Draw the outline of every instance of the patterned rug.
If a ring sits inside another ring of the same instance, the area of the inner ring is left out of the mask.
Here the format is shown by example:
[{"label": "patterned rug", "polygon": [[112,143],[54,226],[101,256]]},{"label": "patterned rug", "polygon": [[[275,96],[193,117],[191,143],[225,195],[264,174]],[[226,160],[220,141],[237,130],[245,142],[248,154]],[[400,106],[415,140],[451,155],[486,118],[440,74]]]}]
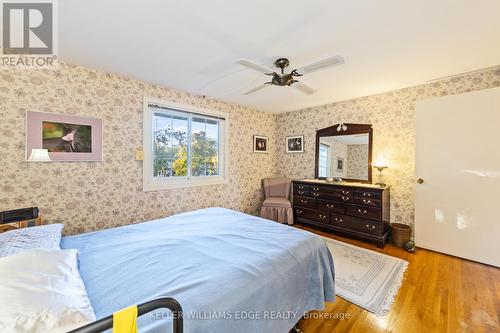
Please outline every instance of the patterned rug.
[{"label": "patterned rug", "polygon": [[404,260],[324,237],[333,257],[335,269],[335,284],[336,294],[344,299],[361,307],[379,316],[387,314],[401,285],[408,262]]}]

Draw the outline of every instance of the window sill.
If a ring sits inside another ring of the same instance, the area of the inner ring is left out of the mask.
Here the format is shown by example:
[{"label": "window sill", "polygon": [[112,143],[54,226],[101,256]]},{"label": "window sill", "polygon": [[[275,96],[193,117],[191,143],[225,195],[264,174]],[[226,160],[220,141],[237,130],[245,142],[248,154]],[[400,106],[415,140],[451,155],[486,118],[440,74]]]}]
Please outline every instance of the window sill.
[{"label": "window sill", "polygon": [[216,178],[206,179],[175,180],[161,181],[161,180],[145,183],[143,185],[143,192],[159,191],[183,188],[194,187],[215,185],[226,184],[229,182],[227,178],[217,177]]}]

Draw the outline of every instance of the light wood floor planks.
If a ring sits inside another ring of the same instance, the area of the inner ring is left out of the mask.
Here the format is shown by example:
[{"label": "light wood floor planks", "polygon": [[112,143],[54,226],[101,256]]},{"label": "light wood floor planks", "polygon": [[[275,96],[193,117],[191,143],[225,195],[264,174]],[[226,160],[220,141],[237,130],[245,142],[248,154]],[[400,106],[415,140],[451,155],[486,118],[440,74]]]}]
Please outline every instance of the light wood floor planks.
[{"label": "light wood floor planks", "polygon": [[[321,318],[303,319],[298,326],[304,333],[381,332],[416,332],[420,333],[441,332],[500,332],[500,269],[470,261],[418,248],[416,254],[411,254],[401,249],[388,244],[385,249],[380,249],[370,243],[345,238],[299,226],[300,228],[355,245],[405,259],[410,263],[405,275],[405,279],[396,297],[391,310],[387,316],[380,318],[357,306],[338,297],[336,303],[326,303],[326,310],[313,314]],[[338,318],[344,316],[343,320]]]}]

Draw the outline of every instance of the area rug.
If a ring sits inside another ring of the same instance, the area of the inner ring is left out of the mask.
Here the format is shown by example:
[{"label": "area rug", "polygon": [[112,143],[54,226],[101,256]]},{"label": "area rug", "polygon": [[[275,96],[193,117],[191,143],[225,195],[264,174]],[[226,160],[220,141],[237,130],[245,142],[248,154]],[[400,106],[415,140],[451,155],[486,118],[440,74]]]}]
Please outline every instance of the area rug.
[{"label": "area rug", "polygon": [[361,307],[379,316],[383,316],[389,311],[403,280],[403,275],[408,265],[407,261],[397,258],[328,238],[322,237],[325,239],[333,257],[335,270],[335,284],[336,294],[344,299]]}]

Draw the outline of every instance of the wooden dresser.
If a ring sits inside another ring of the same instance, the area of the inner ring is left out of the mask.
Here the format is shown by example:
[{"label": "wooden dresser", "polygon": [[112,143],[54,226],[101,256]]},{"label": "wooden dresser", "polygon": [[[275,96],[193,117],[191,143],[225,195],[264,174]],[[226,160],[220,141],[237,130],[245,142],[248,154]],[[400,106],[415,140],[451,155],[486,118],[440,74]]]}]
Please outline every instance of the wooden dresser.
[{"label": "wooden dresser", "polygon": [[344,183],[339,184],[318,180],[298,180],[293,182],[293,200],[294,222],[342,234],[376,242],[377,246],[383,248],[388,237],[390,214],[390,188],[358,183],[352,185]]}]

